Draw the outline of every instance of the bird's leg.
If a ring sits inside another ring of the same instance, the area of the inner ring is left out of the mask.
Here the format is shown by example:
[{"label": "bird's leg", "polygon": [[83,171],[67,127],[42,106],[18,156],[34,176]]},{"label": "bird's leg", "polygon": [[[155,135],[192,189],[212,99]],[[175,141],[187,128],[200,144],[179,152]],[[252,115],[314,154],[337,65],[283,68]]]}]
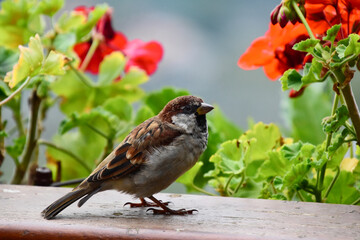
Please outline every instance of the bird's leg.
[{"label": "bird's leg", "polygon": [[183,209],[175,210],[168,208],[166,204],[163,203],[159,200],[152,196],[150,196],[149,199],[150,199],[158,206],[162,208],[163,209],[158,209],[150,208],[146,211],[153,211],[153,214],[158,215],[156,214],[169,215],[181,215],[194,214],[192,213],[199,210],[193,209],[189,210]]},{"label": "bird's leg", "polygon": [[[128,202],[124,204],[124,206],[129,205],[130,207],[130,208],[147,207],[160,207],[157,203],[153,202],[147,202],[144,198],[140,198],[141,203],[136,203]],[[160,201],[158,201],[162,204],[166,206],[169,205],[170,202],[164,202],[164,203]]]}]

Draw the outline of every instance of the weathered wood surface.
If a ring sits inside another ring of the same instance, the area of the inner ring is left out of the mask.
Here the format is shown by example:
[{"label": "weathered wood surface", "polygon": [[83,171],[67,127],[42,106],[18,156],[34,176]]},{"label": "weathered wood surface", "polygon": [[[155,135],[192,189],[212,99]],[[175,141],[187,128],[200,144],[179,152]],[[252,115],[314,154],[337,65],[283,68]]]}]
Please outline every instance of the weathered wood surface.
[{"label": "weathered wood surface", "polygon": [[160,194],[155,196],[164,201],[172,201],[172,208],[195,208],[200,211],[194,215],[182,216],[162,216],[146,213],[146,209],[131,209],[122,205],[129,201],[134,201],[131,196],[112,191],[100,193],[91,198],[83,207],[79,208],[75,204],[69,207],[52,220],[44,220],[39,213],[49,204],[69,191],[71,189],[62,188],[18,186],[12,185],[0,185],[0,239],[127,239],[242,239],[246,240],[259,239],[287,239],[318,239],[335,240],[360,239],[360,206],[292,202],[254,199],[229,198],[194,195]]}]

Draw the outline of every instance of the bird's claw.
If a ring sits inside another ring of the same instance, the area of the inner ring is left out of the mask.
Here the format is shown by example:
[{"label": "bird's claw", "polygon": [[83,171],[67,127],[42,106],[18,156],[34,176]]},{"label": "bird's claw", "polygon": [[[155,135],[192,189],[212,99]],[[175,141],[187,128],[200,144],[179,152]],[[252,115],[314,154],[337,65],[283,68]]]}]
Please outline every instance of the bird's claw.
[{"label": "bird's claw", "polygon": [[[156,203],[148,202],[149,201],[146,201],[138,203],[126,202],[123,206],[124,208],[127,204],[128,206],[129,204],[130,208],[148,207],[159,207]],[[163,204],[166,206],[167,206],[171,203],[173,202],[160,202]]]},{"label": "bird's claw", "polygon": [[183,209],[176,210],[168,209],[160,209],[150,208],[146,210],[146,212],[151,211],[152,211],[154,215],[188,215],[193,214],[194,211],[198,212],[198,210],[194,209],[189,210]]}]

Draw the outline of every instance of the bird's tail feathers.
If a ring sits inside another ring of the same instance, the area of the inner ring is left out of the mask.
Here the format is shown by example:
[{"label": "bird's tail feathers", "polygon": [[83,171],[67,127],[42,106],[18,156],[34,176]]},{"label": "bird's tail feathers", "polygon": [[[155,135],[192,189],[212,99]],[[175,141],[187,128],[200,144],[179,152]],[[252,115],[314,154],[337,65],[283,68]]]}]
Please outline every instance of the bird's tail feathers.
[{"label": "bird's tail feathers", "polygon": [[82,204],[79,204],[79,207],[87,200],[93,195],[98,192],[100,188],[93,189],[85,188],[78,188],[80,189],[75,189],[59,199],[54,202],[45,209],[42,212],[42,216],[46,219],[51,219],[53,218],[59,213],[67,207],[76,201],[83,197],[84,197],[85,201],[82,201]]}]

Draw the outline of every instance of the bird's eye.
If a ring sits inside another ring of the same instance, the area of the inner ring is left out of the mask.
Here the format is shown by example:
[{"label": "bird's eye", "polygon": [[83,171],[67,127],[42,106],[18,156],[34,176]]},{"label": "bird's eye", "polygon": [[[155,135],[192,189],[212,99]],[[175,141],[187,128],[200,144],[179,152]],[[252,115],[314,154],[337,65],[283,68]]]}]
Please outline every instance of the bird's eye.
[{"label": "bird's eye", "polygon": [[192,110],[192,106],[188,105],[184,106],[183,105],[182,109],[184,113],[190,113]]}]

